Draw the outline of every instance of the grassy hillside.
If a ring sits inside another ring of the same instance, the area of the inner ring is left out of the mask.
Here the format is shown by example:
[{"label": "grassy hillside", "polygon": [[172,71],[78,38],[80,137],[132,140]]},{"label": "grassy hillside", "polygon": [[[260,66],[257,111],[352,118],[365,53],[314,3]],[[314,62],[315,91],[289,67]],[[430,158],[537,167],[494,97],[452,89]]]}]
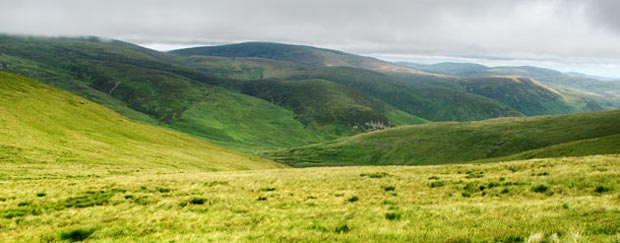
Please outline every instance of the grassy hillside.
[{"label": "grassy hillside", "polygon": [[398,62],[397,64],[414,68],[428,72],[432,73],[448,75],[457,76],[467,76],[465,77],[474,76],[481,76],[485,74],[489,67],[483,65],[472,63],[460,63],[446,62],[434,64],[419,64],[407,62]]},{"label": "grassy hillside", "polygon": [[[514,116],[523,116],[519,112],[498,101],[467,92],[455,79],[422,75],[414,75],[408,74],[405,78],[358,68],[346,67],[310,67],[288,62],[256,58],[231,58],[200,56],[191,56],[192,60],[197,69],[205,71],[211,70],[226,78],[237,78],[245,80],[268,79],[300,80],[315,79],[322,79],[339,83],[349,87],[377,100],[383,101],[398,110],[402,114],[409,114],[436,121],[455,120],[481,120],[495,117]],[[227,82],[228,88],[241,89],[246,84],[242,82]],[[416,123],[402,123],[404,124],[417,124]],[[285,96],[291,94],[281,93]],[[268,82],[272,84],[277,82]]]},{"label": "grassy hillside", "polygon": [[94,168],[84,168],[80,173],[101,176],[77,177],[72,169],[57,164],[55,178],[39,176],[40,170],[12,169],[13,163],[0,163],[0,226],[0,238],[4,242],[67,242],[83,240],[87,242],[302,242],[591,242],[612,243],[620,240],[620,185],[620,156],[594,156],[580,158],[542,159],[503,163],[407,167],[403,166],[291,169],[204,173],[195,171],[178,172],[171,170],[154,173],[135,172],[120,174]]},{"label": "grassy hillside", "polygon": [[189,56],[208,56],[231,57],[251,57],[269,59],[289,62],[314,66],[331,66],[354,67],[381,72],[390,73],[403,73],[436,76],[432,74],[423,72],[409,67],[397,65],[374,58],[355,55],[339,51],[300,45],[294,45],[277,43],[261,42],[247,42],[243,43],[226,45],[197,47],[170,51],[173,53]]},{"label": "grassy hillside", "polygon": [[[580,140],[600,138],[620,134],[620,110],[602,112],[522,118],[510,118],[494,119],[476,122],[453,122],[406,126],[364,134],[329,142],[297,148],[270,152],[265,155],[278,161],[295,166],[404,164],[415,165],[453,163],[507,156],[522,152]],[[618,150],[610,143],[598,145],[599,149],[588,154],[612,153]],[[559,153],[548,156],[563,156]]]},{"label": "grassy hillside", "polygon": [[421,75],[415,76],[399,77],[357,68],[337,67],[329,67],[310,71],[291,77],[297,79],[319,78],[336,82],[360,91],[370,97],[381,100],[401,110],[432,121],[444,121],[451,120],[462,121],[487,119],[496,117],[517,116],[523,116],[523,114],[500,102],[465,91],[456,80],[439,77],[432,77]]},{"label": "grassy hillside", "polygon": [[9,168],[17,170],[21,167],[26,170],[39,168],[44,171],[35,172],[54,176],[54,170],[61,168],[73,168],[76,175],[82,174],[81,168],[93,167],[121,171],[164,169],[196,169],[205,171],[218,170],[277,168],[282,166],[270,161],[233,152],[212,144],[173,131],[133,122],[107,109],[92,102],[25,77],[0,71],[0,161]]},{"label": "grassy hillside", "polygon": [[587,77],[568,74],[554,70],[529,66],[511,66],[489,67],[481,65],[468,63],[441,63],[429,65],[409,63],[400,63],[400,64],[428,72],[446,75],[471,77],[490,76],[518,76],[533,79],[541,82],[559,91],[569,98],[572,106],[585,111],[594,111],[602,109],[616,108],[620,108],[620,82],[609,82]]},{"label": "grassy hillside", "polygon": [[228,91],[220,90],[209,95],[205,101],[194,104],[183,113],[181,117],[168,125],[172,128],[213,142],[231,148],[242,150],[251,150],[261,148],[273,148],[294,146],[324,141],[326,134],[306,127],[303,123],[296,119],[296,114],[293,112],[261,99]]},{"label": "grassy hillside", "polygon": [[[223,79],[219,79],[207,71],[191,67],[195,65],[201,66],[185,58],[155,51],[118,41],[106,41],[96,38],[37,38],[0,36],[0,62],[5,69],[41,80],[72,92],[108,107],[134,120],[169,127],[223,145],[237,149],[250,150],[255,148],[300,146],[312,142],[322,141],[322,135],[317,131],[308,130],[298,121],[294,119],[294,114],[286,109],[234,91],[216,87],[230,81]],[[243,114],[243,122],[236,122],[236,114]],[[296,139],[285,139],[281,136],[285,132]],[[231,113],[231,109],[235,109],[236,113]]]},{"label": "grassy hillside", "polygon": [[424,120],[403,112],[397,121],[391,121],[387,113],[395,110],[382,102],[370,98],[356,90],[330,81],[317,79],[287,81],[277,80],[264,80],[245,83],[242,89],[243,93],[264,99],[273,103],[287,108],[295,112],[296,118],[306,126],[320,131],[324,134],[335,137],[386,128],[398,123],[415,124],[424,123]]},{"label": "grassy hillside", "polygon": [[[260,58],[235,58],[211,56],[191,56],[187,57],[194,70],[211,75],[218,78],[240,80],[253,80],[277,78],[284,78],[305,71],[311,70],[314,68],[305,65],[292,62],[282,61]],[[226,81],[221,83],[225,85]]]},{"label": "grassy hillside", "polygon": [[548,114],[564,114],[577,112],[578,108],[573,106],[565,99],[563,94],[535,80],[513,76],[511,77],[487,77],[463,79],[460,81],[468,92],[473,93],[499,101],[511,107],[528,116]]},{"label": "grassy hillside", "polygon": [[546,147],[526,151],[502,157],[490,159],[479,160],[476,162],[491,162],[500,161],[519,160],[537,158],[569,157],[603,154],[620,154],[620,134],[579,140],[553,145]]},{"label": "grassy hillside", "polygon": [[[124,42],[94,38],[38,38],[0,35],[0,68],[31,77],[70,91],[110,108],[131,119],[179,130],[215,143],[236,149],[247,150],[301,146],[331,138],[354,134],[387,126],[414,124],[430,121],[465,121],[532,114],[561,113],[572,109],[565,107],[565,103],[575,104],[584,101],[562,93],[563,101],[546,89],[528,83],[522,87],[513,82],[490,87],[487,82],[470,82],[466,88],[457,78],[408,72],[392,72],[387,69],[365,66],[386,63],[373,59],[319,48],[268,43],[252,43],[191,50],[195,51],[216,49],[236,57],[185,56],[154,51]],[[287,133],[293,139],[283,139]],[[467,88],[476,87],[475,92]]]},{"label": "grassy hillside", "polygon": [[[325,91],[325,99],[314,99],[297,88],[297,92],[285,93],[296,89],[282,89],[278,83],[262,82],[252,83],[240,81],[277,77],[286,77],[314,69],[306,65],[257,58],[185,57],[154,51],[117,41],[106,41],[96,38],[37,38],[1,36],[2,67],[11,71],[34,77],[71,91],[107,106],[132,119],[168,127],[235,149],[247,150],[298,146],[344,135],[350,135],[369,130],[367,123],[381,123],[386,126],[421,123],[423,120],[384,103],[380,99],[372,100],[353,90],[337,85],[321,85],[328,82],[305,83],[304,88]],[[295,97],[299,103],[293,104],[260,102],[250,95],[265,98],[263,93],[247,91],[260,84],[266,89],[283,93],[274,94],[283,97]],[[335,102],[346,105],[331,109],[337,97],[348,97],[340,91],[356,97],[345,102]],[[351,112],[359,114],[347,117]],[[263,85],[272,84],[272,88]],[[317,109],[325,106],[329,109]]]}]

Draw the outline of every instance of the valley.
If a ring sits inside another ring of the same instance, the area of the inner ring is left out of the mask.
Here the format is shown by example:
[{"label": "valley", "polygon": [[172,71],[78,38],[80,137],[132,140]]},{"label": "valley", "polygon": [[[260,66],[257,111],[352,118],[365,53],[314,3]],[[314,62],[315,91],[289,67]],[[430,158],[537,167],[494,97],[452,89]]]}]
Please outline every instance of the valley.
[{"label": "valley", "polygon": [[616,242],[620,240],[620,125],[620,106],[614,81],[602,81],[583,76],[531,67],[488,67],[480,65],[447,63],[432,65],[393,62],[318,47],[262,42],[249,42],[160,52],[126,42],[94,37],[37,37],[0,35],[0,238],[2,242],[476,242]]}]

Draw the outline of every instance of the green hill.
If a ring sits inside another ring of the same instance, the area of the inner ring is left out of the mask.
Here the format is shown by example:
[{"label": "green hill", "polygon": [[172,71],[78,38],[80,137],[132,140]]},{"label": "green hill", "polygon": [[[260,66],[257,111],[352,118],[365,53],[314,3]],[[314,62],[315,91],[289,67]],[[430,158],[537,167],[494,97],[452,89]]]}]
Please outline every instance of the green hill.
[{"label": "green hill", "polygon": [[564,156],[560,152],[570,149],[577,150],[588,139],[600,139],[594,150],[575,153],[581,155],[617,152],[617,137],[607,137],[620,133],[620,110],[566,115],[532,117],[524,118],[504,118],[473,122],[449,122],[399,127],[355,136],[325,143],[290,149],[269,152],[264,155],[279,161],[294,166],[353,165],[372,164],[376,165],[393,164],[405,164],[412,165],[454,163],[507,156],[527,151],[563,144],[561,148],[548,149],[549,153],[540,155],[546,157]]},{"label": "green hill", "polygon": [[603,81],[583,75],[574,75],[550,69],[528,66],[509,66],[489,67],[481,65],[468,63],[441,63],[429,65],[410,63],[399,63],[399,64],[427,72],[439,74],[466,77],[501,76],[518,76],[533,79],[545,84],[560,92],[566,97],[570,104],[578,110],[587,111],[594,111],[603,109],[620,108],[620,82]]},{"label": "green hill", "polygon": [[467,91],[473,93],[499,101],[526,115],[561,114],[573,113],[579,110],[567,101],[564,95],[557,91],[535,80],[526,78],[512,76],[508,77],[496,76],[498,77],[485,77],[462,79],[460,81]]},{"label": "green hill", "polygon": [[333,66],[354,67],[381,72],[392,73],[397,73],[420,74],[434,76],[433,74],[422,72],[413,68],[399,65],[373,58],[350,54],[341,51],[319,48],[310,46],[265,42],[247,42],[243,43],[226,45],[197,47],[170,51],[174,53],[187,56],[208,56],[231,57],[249,57],[269,59],[289,62],[314,66]]},{"label": "green hill", "polygon": [[[263,80],[245,83],[242,89],[243,93],[264,99],[280,106],[285,107],[295,112],[296,118],[307,127],[320,131],[324,134],[335,137],[386,128],[396,125],[425,123],[425,120],[395,109],[378,100],[372,99],[357,90],[330,81],[317,79],[291,81],[275,80]],[[392,119],[391,114],[400,114],[398,119]]]},{"label": "green hill", "polygon": [[[18,73],[35,78],[72,92],[108,107],[134,120],[172,128],[225,146],[246,150],[258,148],[301,146],[309,143],[323,141],[320,132],[307,129],[299,121],[295,120],[294,113],[286,109],[236,91],[218,87],[225,84],[228,80],[210,76],[205,70],[190,68],[196,64],[182,57],[154,51],[119,41],[104,41],[97,38],[37,38],[0,36],[0,61],[7,71]],[[243,120],[238,120],[239,114],[243,114]]]},{"label": "green hill", "polygon": [[[456,120],[460,121],[490,119],[488,118],[511,116],[523,116],[521,113],[499,101],[468,92],[455,79],[435,76],[408,74],[404,77],[353,67],[314,67],[288,62],[257,58],[232,58],[201,56],[192,56],[190,57],[197,69],[217,74],[224,78],[236,78],[244,80],[270,79],[295,80],[321,79],[338,83],[347,86],[360,92],[367,96],[386,103],[397,109],[400,113],[414,115],[428,120],[437,121]],[[223,85],[239,89],[249,84],[243,82],[229,82]],[[274,84],[278,82],[268,82]],[[286,96],[290,94],[280,94]]]},{"label": "green hill", "polygon": [[428,121],[467,121],[528,115],[565,113],[589,109],[577,109],[571,104],[583,104],[582,100],[562,92],[558,94],[534,81],[516,82],[512,79],[464,79],[439,75],[429,75],[415,71],[398,72],[394,67],[402,67],[375,59],[329,50],[311,47],[269,43],[248,43],[174,51],[183,55],[154,51],[128,43],[91,37],[83,38],[54,38],[0,36],[0,69],[28,76],[67,90],[103,105],[133,120],[170,128],[231,148],[249,151],[302,146],[344,136],[397,125],[417,124]]},{"label": "green hill", "polygon": [[[300,146],[344,135],[349,135],[369,130],[368,124],[381,124],[388,126],[420,123],[425,121],[415,116],[419,114],[428,120],[477,120],[495,117],[521,115],[514,110],[498,102],[449,87],[435,85],[432,76],[418,75],[420,80],[395,81],[396,77],[363,69],[338,67],[333,69],[291,62],[256,58],[233,58],[198,56],[186,57],[154,51],[123,42],[102,40],[97,38],[39,38],[0,36],[0,62],[6,70],[29,76],[68,90],[104,105],[132,119],[175,129],[232,148],[246,150]],[[322,82],[304,82],[270,81],[248,82],[256,79],[277,78],[288,80],[305,80],[304,75],[327,80]],[[274,102],[262,92],[255,92],[258,86],[274,95],[294,98],[296,103]],[[315,100],[299,88],[322,91],[327,95]],[[387,92],[376,93],[372,87],[386,81]],[[354,97],[344,102],[336,102],[338,97]],[[348,57],[365,58],[338,52],[333,52]],[[282,88],[285,83],[296,88]],[[341,106],[330,107],[335,102]],[[329,84],[333,81],[342,85]],[[453,107],[456,101],[461,105]],[[255,96],[268,102],[259,101]],[[352,112],[358,115],[347,116]],[[318,48],[303,47],[314,50]],[[407,86],[404,90],[400,84]]]},{"label": "green hill", "polygon": [[196,169],[205,171],[270,168],[282,167],[270,161],[231,151],[177,132],[138,123],[129,120],[110,110],[85,99],[25,77],[0,71],[0,160],[4,163],[26,164],[31,167],[40,166],[44,168],[62,165],[76,168],[83,167],[102,167],[121,170],[152,169]]},{"label": "green hill", "polygon": [[520,112],[498,101],[467,92],[456,80],[442,77],[436,77],[421,75],[409,75],[402,77],[356,68],[344,67],[324,67],[291,77],[295,79],[306,79],[313,78],[324,79],[336,82],[360,91],[370,97],[384,101],[394,107],[406,112],[431,121],[459,121],[480,120],[498,117],[523,116]]},{"label": "green hill", "polygon": [[489,67],[483,65],[472,63],[460,63],[446,62],[434,64],[420,64],[408,62],[397,62],[397,64],[414,68],[428,72],[432,73],[448,75],[459,76],[467,76],[465,77],[474,76],[480,76],[485,74]]},{"label": "green hill", "polygon": [[260,58],[237,58],[210,56],[189,56],[188,58],[194,70],[227,80],[219,83],[226,86],[232,80],[253,80],[277,78],[283,78],[313,69],[314,68],[307,65],[292,62],[282,61]]},{"label": "green hill", "polygon": [[550,146],[518,153],[507,156],[497,158],[480,160],[477,162],[489,162],[500,161],[519,160],[537,158],[571,157],[604,154],[620,154],[620,134],[579,140],[553,145]]}]

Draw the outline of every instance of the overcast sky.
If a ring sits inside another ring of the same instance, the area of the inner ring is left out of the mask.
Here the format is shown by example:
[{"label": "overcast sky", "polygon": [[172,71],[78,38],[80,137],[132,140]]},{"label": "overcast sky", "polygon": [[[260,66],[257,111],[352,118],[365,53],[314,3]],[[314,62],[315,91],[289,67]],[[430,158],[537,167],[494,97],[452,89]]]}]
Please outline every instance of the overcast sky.
[{"label": "overcast sky", "polygon": [[444,1],[384,0],[376,1],[354,0],[171,0],[164,1],[154,0],[0,0],[0,32],[14,34],[55,35],[94,35],[127,41],[160,50],[199,45],[209,45],[250,41],[270,41],[312,45],[337,49],[358,54],[375,56],[386,60],[430,63],[446,61],[475,62],[490,65],[532,65],[553,68],[563,71],[577,71],[596,75],[620,77],[620,0],[547,0],[543,1],[465,0]]}]

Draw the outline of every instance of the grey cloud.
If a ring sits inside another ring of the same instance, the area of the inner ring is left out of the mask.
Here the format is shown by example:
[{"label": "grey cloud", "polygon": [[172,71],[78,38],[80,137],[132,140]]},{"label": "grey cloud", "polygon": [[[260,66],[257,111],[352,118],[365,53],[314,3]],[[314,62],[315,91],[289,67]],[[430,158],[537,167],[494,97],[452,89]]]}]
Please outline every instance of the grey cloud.
[{"label": "grey cloud", "polygon": [[609,28],[617,34],[620,35],[620,1],[614,0],[590,0],[587,5],[587,11],[589,12],[589,16],[593,19],[595,24],[600,25],[604,27]]},{"label": "grey cloud", "polygon": [[147,1],[108,0],[104,1],[82,0],[51,0],[47,1],[27,0],[14,1],[0,0],[0,32],[49,35],[96,35],[156,46],[180,46],[238,42],[251,40],[284,42],[315,45],[363,54],[375,53],[382,54],[456,56],[489,56],[512,59],[545,59],[569,62],[573,59],[593,59],[600,58],[601,62],[620,59],[620,17],[616,13],[620,8],[620,2],[613,0],[513,0],[471,0],[467,1],[395,0],[370,1],[350,0],[237,0],[215,1],[188,0],[166,1],[157,0]]}]

